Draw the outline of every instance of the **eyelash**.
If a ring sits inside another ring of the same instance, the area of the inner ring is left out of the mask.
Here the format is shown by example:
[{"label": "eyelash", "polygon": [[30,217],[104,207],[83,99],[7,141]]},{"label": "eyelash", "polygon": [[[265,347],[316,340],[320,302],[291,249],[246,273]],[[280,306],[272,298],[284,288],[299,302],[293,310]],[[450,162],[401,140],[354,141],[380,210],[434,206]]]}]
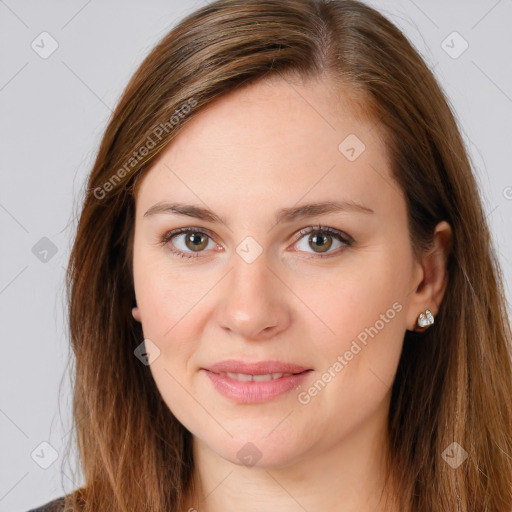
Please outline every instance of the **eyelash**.
[{"label": "eyelash", "polygon": [[[318,226],[311,226],[303,229],[298,232],[298,237],[294,244],[300,241],[305,236],[312,233],[320,233],[327,234],[335,238],[347,247],[349,247],[355,242],[352,238],[340,231],[326,226],[316,225]],[[166,233],[165,233],[161,240],[160,245],[168,245],[172,238],[177,235],[191,232],[204,234],[213,240],[208,231],[202,229],[191,227],[177,229]],[[172,253],[180,257],[188,259],[193,259],[200,256],[201,251],[189,254],[174,248],[172,244],[170,244],[169,249]],[[314,252],[312,258],[328,258],[336,255],[340,252],[339,250],[333,253],[322,254]]]}]

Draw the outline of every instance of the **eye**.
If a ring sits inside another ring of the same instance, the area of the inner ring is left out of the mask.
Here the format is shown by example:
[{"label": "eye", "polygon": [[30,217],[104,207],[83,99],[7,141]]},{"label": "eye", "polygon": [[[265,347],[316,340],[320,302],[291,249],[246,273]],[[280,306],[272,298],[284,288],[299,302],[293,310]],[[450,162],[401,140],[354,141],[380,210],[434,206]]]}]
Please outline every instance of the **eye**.
[{"label": "eye", "polygon": [[[200,256],[200,253],[209,248],[211,249],[219,246],[213,240],[211,236],[204,230],[191,227],[174,230],[169,232],[164,235],[161,241],[161,245],[167,245],[171,252],[183,258],[195,258]],[[302,239],[309,235],[309,238],[305,241],[308,245],[298,249],[303,252],[308,252],[307,247],[312,248],[317,257],[330,257],[334,251],[327,252],[333,247],[333,239],[338,242],[339,246],[333,248],[335,249],[343,246],[348,247],[352,245],[353,239],[342,232],[330,227],[323,227],[319,225],[318,227],[311,226],[300,231],[299,233],[300,237],[294,245],[297,246]]]},{"label": "eye", "polygon": [[[311,252],[306,249],[311,248],[318,257],[329,257],[335,252],[335,254],[339,253],[334,251],[328,252],[333,246],[333,239],[340,244],[337,248],[334,243],[334,249],[345,246],[345,247],[349,247],[353,244],[353,239],[342,232],[330,227],[323,227],[319,225],[316,227],[309,227],[304,229],[299,232],[301,236],[296,244],[302,252]],[[301,247],[299,242],[304,242]]]},{"label": "eye", "polygon": [[168,245],[171,251],[175,254],[184,258],[194,258],[199,256],[201,252],[209,246],[209,241],[214,247],[218,246],[213,241],[209,235],[205,232],[196,228],[190,227],[192,228],[183,228],[166,233],[161,241],[162,245]]}]

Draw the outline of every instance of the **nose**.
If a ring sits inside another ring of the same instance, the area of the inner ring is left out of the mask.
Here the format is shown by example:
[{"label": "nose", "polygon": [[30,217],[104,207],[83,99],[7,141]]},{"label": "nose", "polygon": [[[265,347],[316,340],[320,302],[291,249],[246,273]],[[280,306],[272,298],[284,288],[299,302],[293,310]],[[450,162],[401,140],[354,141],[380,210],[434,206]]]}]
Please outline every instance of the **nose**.
[{"label": "nose", "polygon": [[277,275],[276,271],[270,268],[264,251],[255,261],[248,263],[235,253],[233,259],[233,267],[224,281],[222,292],[222,297],[217,304],[216,319],[221,328],[248,340],[261,340],[273,337],[286,329],[291,322],[291,313],[288,296],[290,292]]}]

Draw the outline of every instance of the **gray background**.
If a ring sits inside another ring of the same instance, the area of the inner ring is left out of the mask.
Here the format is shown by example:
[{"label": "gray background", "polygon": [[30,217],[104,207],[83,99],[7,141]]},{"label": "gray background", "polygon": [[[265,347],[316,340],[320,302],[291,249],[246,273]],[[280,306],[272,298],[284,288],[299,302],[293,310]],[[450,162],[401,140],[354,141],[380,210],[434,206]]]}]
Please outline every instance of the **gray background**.
[{"label": "gray background", "polygon": [[[61,468],[64,448],[69,436],[71,396],[66,366],[69,349],[65,314],[64,275],[86,175],[91,168],[105,125],[127,81],[154,44],[180,19],[205,1],[104,1],[94,0],[46,1],[0,0],[0,133],[1,147],[0,226],[1,230],[0,311],[3,331],[0,380],[0,511],[22,512],[78,487],[83,482],[74,480],[67,466]],[[427,61],[450,99],[471,155],[504,272],[508,299],[512,277],[510,232],[512,221],[512,131],[510,120],[512,113],[512,0],[429,0],[368,1],[402,29]],[[58,44],[57,50],[45,59],[39,55],[51,49],[52,39],[39,35],[46,30]],[[465,39],[470,47],[460,55]]]}]

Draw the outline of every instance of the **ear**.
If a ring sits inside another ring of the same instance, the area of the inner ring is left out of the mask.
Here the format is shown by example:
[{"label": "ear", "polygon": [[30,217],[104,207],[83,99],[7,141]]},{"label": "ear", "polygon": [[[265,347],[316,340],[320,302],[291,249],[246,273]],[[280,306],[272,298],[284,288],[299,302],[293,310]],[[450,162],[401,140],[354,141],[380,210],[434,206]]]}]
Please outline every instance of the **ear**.
[{"label": "ear", "polygon": [[138,307],[133,307],[132,310],[132,315],[135,320],[139,322],[141,322],[141,317],[140,312]]},{"label": "ear", "polygon": [[407,329],[411,331],[418,330],[416,321],[419,315],[427,309],[431,311],[434,317],[437,315],[446,289],[448,278],[446,267],[452,244],[452,230],[450,225],[445,220],[436,225],[433,237],[433,244],[431,248],[422,255],[421,260],[416,262],[412,286],[414,290],[410,297],[407,308]]}]

